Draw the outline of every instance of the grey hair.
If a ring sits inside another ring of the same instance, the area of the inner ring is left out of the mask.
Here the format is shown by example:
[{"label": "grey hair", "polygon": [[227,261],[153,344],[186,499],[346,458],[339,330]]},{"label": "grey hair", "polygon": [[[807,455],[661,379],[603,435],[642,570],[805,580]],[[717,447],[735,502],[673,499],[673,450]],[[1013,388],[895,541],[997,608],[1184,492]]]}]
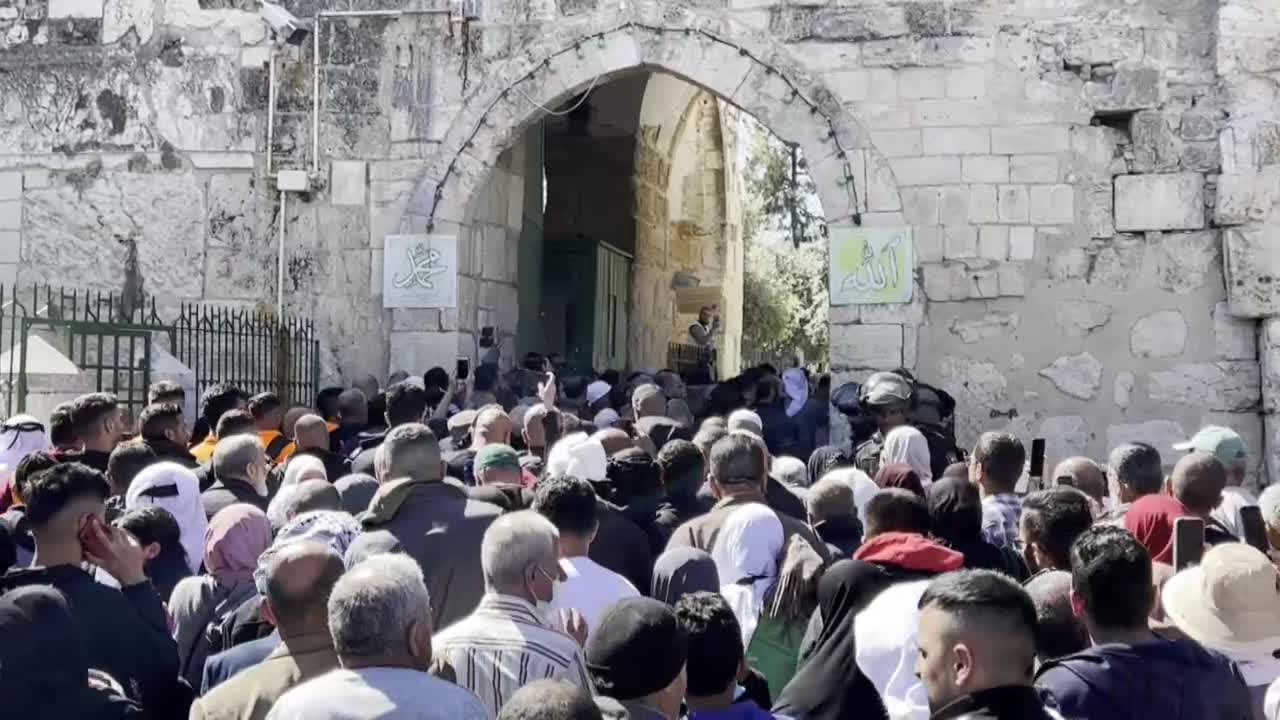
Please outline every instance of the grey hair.
[{"label": "grey hair", "polygon": [[263,445],[255,434],[235,435],[218,441],[215,447],[212,459],[212,466],[215,476],[222,478],[243,480],[247,478],[246,468],[250,464],[263,458]]},{"label": "grey hair", "polygon": [[807,498],[807,508],[811,517],[815,519],[827,519],[840,516],[857,516],[857,508],[853,490],[847,482],[829,474],[809,488]]},{"label": "grey hair", "polygon": [[1258,499],[1258,504],[1262,512],[1265,524],[1271,528],[1280,529],[1280,485],[1271,485],[1262,492]]},{"label": "grey hair", "polygon": [[408,423],[389,430],[381,446],[383,465],[388,480],[406,477],[425,480],[441,480],[443,476],[441,462],[441,454],[437,438],[426,425],[419,423]]},{"label": "grey hair", "polygon": [[780,456],[773,458],[771,465],[771,474],[778,480],[790,487],[806,487],[808,483],[808,472],[806,464],[797,458],[789,456]]},{"label": "grey hair", "polygon": [[361,658],[410,654],[409,629],[414,623],[431,622],[430,596],[421,570],[417,563],[406,555],[380,554],[368,558],[354,566],[337,581],[330,595],[327,607],[329,628],[337,655],[341,658]]},{"label": "grey hair", "polygon": [[493,522],[484,534],[481,546],[481,561],[486,587],[491,590],[518,586],[523,583],[525,574],[531,565],[556,560],[555,544],[560,536],[554,524],[536,511],[526,510],[503,515]]},{"label": "grey hair", "polygon": [[1160,453],[1153,447],[1144,443],[1129,443],[1114,448],[1108,459],[1109,469],[1116,479],[1143,494],[1158,493],[1163,484],[1164,478]]}]

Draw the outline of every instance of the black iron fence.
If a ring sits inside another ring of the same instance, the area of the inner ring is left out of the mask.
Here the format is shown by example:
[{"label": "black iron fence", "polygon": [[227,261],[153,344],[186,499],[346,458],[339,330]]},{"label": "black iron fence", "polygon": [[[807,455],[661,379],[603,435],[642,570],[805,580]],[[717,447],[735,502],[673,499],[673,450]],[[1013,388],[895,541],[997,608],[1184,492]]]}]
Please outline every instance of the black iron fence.
[{"label": "black iron fence", "polygon": [[[318,369],[318,341],[312,322],[291,318],[277,319],[272,312],[184,302],[169,312],[159,308],[155,298],[141,293],[122,294],[37,285],[20,289],[0,284],[0,393],[5,417],[26,411],[30,394],[37,392],[50,395],[73,394],[87,390],[112,392],[133,416],[145,405],[157,349],[167,351],[190,371],[197,398],[208,386],[221,382],[234,383],[247,393],[274,391],[287,402],[309,403],[316,392]],[[48,344],[76,367],[52,367],[59,360],[39,348]]]}]

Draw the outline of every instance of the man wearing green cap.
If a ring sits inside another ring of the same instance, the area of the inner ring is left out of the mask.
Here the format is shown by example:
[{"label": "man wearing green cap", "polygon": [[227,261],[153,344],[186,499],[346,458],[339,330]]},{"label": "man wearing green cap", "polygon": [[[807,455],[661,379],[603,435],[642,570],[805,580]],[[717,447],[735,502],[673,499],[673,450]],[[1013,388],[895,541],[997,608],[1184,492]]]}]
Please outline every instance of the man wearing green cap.
[{"label": "man wearing green cap", "polygon": [[1188,441],[1174,445],[1175,450],[1187,452],[1201,452],[1215,456],[1226,467],[1227,481],[1222,494],[1222,500],[1211,516],[1238,538],[1244,538],[1244,533],[1240,518],[1240,508],[1257,505],[1257,498],[1244,487],[1248,466],[1247,448],[1239,434],[1228,428],[1217,426],[1209,426],[1200,430]]},{"label": "man wearing green cap", "polygon": [[481,500],[495,504],[507,511],[527,509],[533,503],[533,492],[523,484],[523,473],[517,453],[510,445],[496,443],[487,445],[477,450],[473,462],[473,470],[477,485],[468,489],[468,494],[472,499]]}]

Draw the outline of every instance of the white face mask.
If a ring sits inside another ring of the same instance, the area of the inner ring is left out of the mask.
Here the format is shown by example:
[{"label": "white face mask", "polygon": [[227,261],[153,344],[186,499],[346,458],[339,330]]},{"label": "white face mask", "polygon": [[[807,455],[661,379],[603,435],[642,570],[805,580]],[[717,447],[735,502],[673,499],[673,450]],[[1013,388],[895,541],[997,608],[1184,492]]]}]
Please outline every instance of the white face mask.
[{"label": "white face mask", "polygon": [[532,588],[529,589],[535,600],[535,608],[547,624],[556,625],[556,613],[552,606],[555,600],[556,594],[556,588],[560,585],[559,581],[552,577],[539,565],[535,565],[536,570],[543,574],[552,583],[552,592],[550,597],[544,600],[538,597],[536,593],[532,592]]}]

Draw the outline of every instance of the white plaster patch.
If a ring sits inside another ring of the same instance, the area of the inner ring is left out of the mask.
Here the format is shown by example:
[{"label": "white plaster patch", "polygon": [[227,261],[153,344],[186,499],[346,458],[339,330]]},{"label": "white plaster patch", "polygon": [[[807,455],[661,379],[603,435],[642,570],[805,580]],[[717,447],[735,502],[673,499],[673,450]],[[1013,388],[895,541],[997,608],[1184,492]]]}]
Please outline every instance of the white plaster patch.
[{"label": "white plaster patch", "polygon": [[1077,355],[1060,357],[1047,367],[1040,370],[1039,375],[1048,379],[1062,392],[1073,397],[1085,400],[1092,399],[1100,386],[1103,367],[1101,362],[1088,352],[1084,352]]},{"label": "white plaster patch", "polygon": [[1179,356],[1185,348],[1187,336],[1187,324],[1181,312],[1173,310],[1163,310],[1140,318],[1133,326],[1130,338],[1130,348],[1133,355],[1140,358],[1169,358]]}]

